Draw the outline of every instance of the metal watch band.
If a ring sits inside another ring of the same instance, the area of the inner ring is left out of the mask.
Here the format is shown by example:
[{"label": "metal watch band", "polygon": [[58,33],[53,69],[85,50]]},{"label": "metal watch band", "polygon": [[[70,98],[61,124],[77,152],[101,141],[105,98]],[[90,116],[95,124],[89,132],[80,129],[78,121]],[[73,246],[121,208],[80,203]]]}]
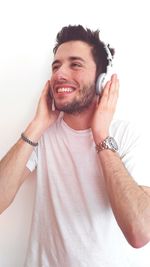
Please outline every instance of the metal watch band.
[{"label": "metal watch band", "polygon": [[98,143],[100,144],[96,144],[95,149],[96,147],[96,152],[98,153],[103,150],[107,148],[103,146],[103,142]]},{"label": "metal watch band", "polygon": [[33,146],[38,146],[38,143],[32,141],[25,136],[23,132],[21,135],[22,140]]},{"label": "metal watch band", "polygon": [[114,138],[110,136],[107,136],[103,141],[97,144],[96,145],[96,149],[97,153],[98,153],[103,150],[106,149],[108,149],[114,152],[117,152],[118,150],[118,146]]}]

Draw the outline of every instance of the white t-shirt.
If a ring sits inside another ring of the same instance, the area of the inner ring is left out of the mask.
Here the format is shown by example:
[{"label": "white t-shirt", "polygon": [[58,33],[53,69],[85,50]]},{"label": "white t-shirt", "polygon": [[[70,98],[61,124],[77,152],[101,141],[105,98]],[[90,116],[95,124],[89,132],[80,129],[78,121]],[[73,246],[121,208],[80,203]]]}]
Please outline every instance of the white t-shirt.
[{"label": "white t-shirt", "polygon": [[[70,128],[63,120],[62,116],[59,116],[58,120],[45,132],[39,142],[38,148],[33,152],[26,166],[32,171],[36,166],[37,170],[37,178],[35,204],[33,214],[32,226],[26,262],[25,267],[132,267],[141,267],[135,260],[135,250],[128,243],[122,233],[114,217],[107,195],[104,178],[102,174],[100,163],[96,152],[91,129],[77,131]],[[138,139],[133,132],[130,124],[126,122],[118,121],[113,123],[110,130],[111,136],[114,136],[119,146],[119,154],[128,170],[133,176],[138,183],[148,185],[147,177],[143,177],[141,166],[140,156],[141,151],[138,151]],[[150,265],[142,265],[142,267],[147,267]]]}]

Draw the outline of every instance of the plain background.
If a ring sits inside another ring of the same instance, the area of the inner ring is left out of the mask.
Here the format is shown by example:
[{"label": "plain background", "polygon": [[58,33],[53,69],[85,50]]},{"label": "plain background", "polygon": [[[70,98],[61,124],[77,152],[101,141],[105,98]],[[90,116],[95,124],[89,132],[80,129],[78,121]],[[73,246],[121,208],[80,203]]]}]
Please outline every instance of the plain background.
[{"label": "plain background", "polygon": [[[149,125],[149,114],[150,110],[149,97],[149,73],[150,51],[149,30],[150,20],[148,2],[144,0],[136,1],[132,1],[128,0],[124,1],[115,0],[95,1],[75,1],[67,0],[63,1],[33,0],[0,0],[0,159],[19,138],[21,133],[26,127],[34,115],[41,91],[51,72],[52,49],[55,43],[56,33],[64,26],[70,24],[81,24],[94,30],[100,29],[102,40],[116,48],[116,54],[114,62],[114,69],[118,74],[120,81],[120,96],[118,106],[116,113],[116,118],[134,121],[144,133],[145,137],[148,141],[150,132]],[[35,181],[34,174],[23,185],[20,189],[13,203],[0,217],[0,267],[23,267],[23,264],[26,252],[31,220],[34,197]],[[135,257],[139,258],[139,267],[146,267],[150,266],[150,246],[149,245],[137,251]],[[149,155],[149,151],[146,148],[143,152],[143,159]]]}]

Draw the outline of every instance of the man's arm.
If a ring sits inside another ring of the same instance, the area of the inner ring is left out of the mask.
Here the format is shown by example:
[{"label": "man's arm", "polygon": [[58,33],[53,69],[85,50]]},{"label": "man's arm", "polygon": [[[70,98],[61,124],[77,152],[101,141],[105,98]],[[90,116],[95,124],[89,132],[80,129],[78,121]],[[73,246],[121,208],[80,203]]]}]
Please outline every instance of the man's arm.
[{"label": "man's arm", "polygon": [[[28,176],[30,172],[29,169],[26,168],[26,164],[33,150],[33,146],[32,146],[20,139],[10,150],[4,157],[0,162],[0,213],[1,213],[10,205],[14,198],[18,190],[23,182]],[[33,123],[31,123],[25,132],[25,135],[34,138],[31,140],[36,140],[38,139],[34,131],[35,128]]]},{"label": "man's arm", "polygon": [[[26,164],[33,150],[33,146],[25,142],[20,138],[18,142],[14,145],[6,155],[0,162],[0,213],[2,213],[10,204],[13,200],[18,190],[25,179],[26,179],[30,172],[26,167]],[[31,141],[37,142],[45,130],[57,119],[58,113],[51,111],[51,105],[49,97],[49,80],[45,86],[38,104],[37,111],[35,116],[33,120],[27,128],[23,134],[28,137]]]},{"label": "man's arm", "polygon": [[150,188],[146,187],[139,186],[129,174],[127,170],[124,166],[118,154],[113,152],[109,150],[104,150],[99,153],[99,156],[101,163],[105,179],[106,186],[110,202],[116,219],[120,227],[129,243],[134,247],[138,248],[143,246],[150,241]]},{"label": "man's arm", "polygon": [[141,186],[143,185],[140,186],[143,191],[144,189],[144,191],[150,198],[150,187],[146,186]]},{"label": "man's arm", "polygon": [[[134,247],[138,248],[143,246],[150,241],[150,188],[138,185],[130,175],[124,165],[122,161],[117,153],[110,150],[105,149],[97,153],[102,167],[108,195],[113,212],[117,222],[129,243]],[[113,75],[110,82],[107,83],[104,89],[103,94],[100,100],[97,105],[92,124],[92,130],[95,143],[97,144],[104,140],[109,134],[109,127],[113,117],[115,110],[117,102],[118,96],[119,82],[116,75]]]}]

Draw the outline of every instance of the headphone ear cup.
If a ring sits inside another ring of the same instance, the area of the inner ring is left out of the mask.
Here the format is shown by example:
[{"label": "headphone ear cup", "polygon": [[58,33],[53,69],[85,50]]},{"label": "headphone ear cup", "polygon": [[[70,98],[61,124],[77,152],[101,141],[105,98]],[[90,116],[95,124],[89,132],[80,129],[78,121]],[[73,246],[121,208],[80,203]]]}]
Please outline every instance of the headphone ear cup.
[{"label": "headphone ear cup", "polygon": [[106,74],[107,73],[103,73],[99,75],[96,82],[96,93],[98,96],[101,92],[103,88],[103,84],[105,80]]}]

